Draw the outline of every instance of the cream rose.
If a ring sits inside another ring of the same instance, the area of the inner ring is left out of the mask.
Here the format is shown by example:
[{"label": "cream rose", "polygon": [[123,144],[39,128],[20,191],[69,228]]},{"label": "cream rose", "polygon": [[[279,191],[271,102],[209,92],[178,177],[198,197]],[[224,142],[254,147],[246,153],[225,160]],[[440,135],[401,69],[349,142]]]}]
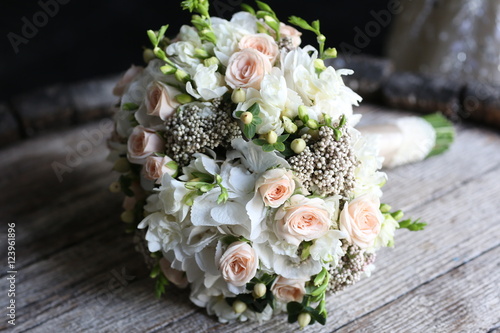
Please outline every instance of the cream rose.
[{"label": "cream rose", "polygon": [[166,156],[162,157],[152,156],[148,156],[145,164],[143,169],[144,173],[146,179],[152,180],[156,180],[157,184],[161,182],[161,177],[166,173],[172,176],[177,172],[177,167],[174,161],[170,157]]},{"label": "cream rose", "polygon": [[162,272],[168,280],[170,282],[177,286],[179,288],[186,288],[188,285],[188,281],[185,273],[181,271],[175,269],[171,267],[171,263],[167,260],[165,258],[161,258],[159,262],[160,268]]},{"label": "cream rose", "polygon": [[301,195],[293,195],[288,202],[278,210],[275,216],[276,223],[274,225],[275,232],[278,237],[295,246],[299,246],[302,241],[309,241],[319,238],[328,232],[331,222],[331,214],[322,199],[318,198],[309,199]]},{"label": "cream rose", "polygon": [[234,89],[239,88],[249,88],[260,89],[260,85],[265,75],[271,71],[272,67],[271,63],[267,57],[262,53],[251,48],[247,48],[235,53],[230,57],[226,72],[226,81],[229,86]]},{"label": "cream rose", "polygon": [[128,160],[132,163],[139,164],[145,164],[147,157],[151,155],[156,152],[163,152],[165,148],[165,143],[163,139],[157,134],[153,130],[145,128],[142,126],[136,126],[133,131],[128,140],[127,145],[128,154],[127,155]]},{"label": "cream rose", "polygon": [[292,171],[283,169],[272,169],[265,172],[256,182],[256,188],[259,192],[266,206],[277,208],[283,204],[292,195],[295,190],[295,180],[294,182]]},{"label": "cream rose", "polygon": [[280,23],[280,37],[283,38],[290,38],[292,42],[293,47],[296,48],[301,44],[301,40],[300,36],[303,34],[291,26],[287,25],[283,23]]},{"label": "cream rose", "polygon": [[182,93],[180,91],[173,87],[167,85],[158,81],[154,81],[149,84],[147,88],[146,101],[147,114],[150,115],[159,116],[163,121],[169,117],[174,114],[177,108],[180,104],[176,101],[175,96]]},{"label": "cream rose", "polygon": [[262,33],[258,33],[260,34],[246,35],[240,40],[238,45],[241,50],[249,48],[254,49],[260,52],[266,56],[272,64],[274,64],[279,54],[279,48],[276,42],[270,35]]},{"label": "cream rose", "polygon": [[271,290],[276,299],[285,303],[292,302],[292,301],[301,302],[306,292],[305,287],[305,283],[306,281],[298,279],[288,279],[281,276],[278,276],[271,288]]},{"label": "cream rose", "polygon": [[380,201],[378,197],[374,195],[363,195],[346,204],[340,215],[340,230],[347,234],[347,240],[363,249],[366,249],[372,246],[381,229],[381,226],[384,219],[382,214],[379,209],[380,205]]},{"label": "cream rose", "polygon": [[144,68],[140,66],[136,66],[132,65],[125,73],[113,89],[112,93],[116,96],[122,96],[125,91],[125,90],[130,83],[139,75],[143,72]]},{"label": "cream rose", "polygon": [[255,250],[246,242],[239,241],[231,244],[226,250],[219,260],[219,268],[225,281],[235,286],[243,286],[251,280],[255,276],[258,264],[258,259]]}]

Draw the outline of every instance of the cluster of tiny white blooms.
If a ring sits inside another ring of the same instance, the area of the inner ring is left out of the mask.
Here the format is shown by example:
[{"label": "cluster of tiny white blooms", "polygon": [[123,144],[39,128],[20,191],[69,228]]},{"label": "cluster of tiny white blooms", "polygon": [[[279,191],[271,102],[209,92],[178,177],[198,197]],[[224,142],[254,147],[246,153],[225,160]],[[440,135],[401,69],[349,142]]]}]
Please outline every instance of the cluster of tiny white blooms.
[{"label": "cluster of tiny white blooms", "polygon": [[339,195],[344,198],[348,198],[355,185],[354,170],[358,163],[352,148],[349,132],[344,129],[341,131],[342,135],[338,142],[335,139],[334,132],[332,128],[324,126],[319,129],[318,136],[318,140],[311,142],[310,135],[307,139],[311,144],[301,153],[289,159],[291,166],[303,183],[306,188],[320,195]]},{"label": "cluster of tiny white blooms", "polygon": [[236,120],[230,116],[227,110],[230,106],[223,103],[220,99],[216,99],[209,103],[193,103],[187,104],[179,108],[176,114],[168,119],[165,124],[166,153],[173,159],[182,165],[188,164],[193,153],[205,151],[204,148],[213,149],[219,146],[227,147],[233,139],[241,137],[241,130]]},{"label": "cluster of tiny white blooms", "polygon": [[331,293],[336,293],[357,282],[362,278],[363,274],[375,260],[375,253],[369,253],[364,251],[356,245],[352,245],[345,241],[343,241],[342,249],[344,250],[345,254],[340,260],[336,267],[331,266],[330,270],[331,278],[329,282],[328,289]]}]

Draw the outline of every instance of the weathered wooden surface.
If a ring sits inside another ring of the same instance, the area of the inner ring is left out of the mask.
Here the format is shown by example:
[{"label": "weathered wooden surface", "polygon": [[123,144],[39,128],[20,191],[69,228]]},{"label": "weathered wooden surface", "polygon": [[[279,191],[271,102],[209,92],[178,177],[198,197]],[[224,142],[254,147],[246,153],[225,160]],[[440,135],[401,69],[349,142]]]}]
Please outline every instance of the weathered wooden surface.
[{"label": "weathered wooden surface", "polygon": [[[121,209],[120,196],[107,192],[107,187],[117,176],[111,173],[104,141],[99,139],[98,132],[107,136],[109,122],[103,121],[25,141],[0,150],[0,212],[3,223],[0,238],[0,253],[6,253],[6,222],[16,222],[17,279],[16,292],[17,315],[15,332],[263,332],[293,332],[298,327],[286,323],[286,318],[283,314],[269,322],[221,324],[188,301],[188,292],[171,289],[167,297],[157,300],[153,294],[153,282],[148,277],[141,255],[134,251],[131,236],[123,233],[123,224],[118,220]],[[384,202],[406,210],[409,216],[420,216],[430,225],[422,232],[397,231],[396,248],[379,251],[376,263],[377,267],[372,276],[328,299],[329,320],[326,326],[310,326],[305,332],[492,332],[500,326],[500,231],[498,199],[500,195],[500,134],[488,129],[459,125],[456,144],[443,156],[389,171],[389,182],[385,189]],[[364,122],[373,122],[405,114],[363,106]],[[70,167],[72,171],[56,175],[53,168],[55,161]],[[6,269],[0,272],[2,290],[6,290]],[[4,291],[0,297],[0,308],[5,309],[7,298]],[[91,151],[80,154],[85,141],[90,141]],[[12,330],[3,314],[0,328]],[[94,142],[88,139],[88,133],[94,133]]]}]

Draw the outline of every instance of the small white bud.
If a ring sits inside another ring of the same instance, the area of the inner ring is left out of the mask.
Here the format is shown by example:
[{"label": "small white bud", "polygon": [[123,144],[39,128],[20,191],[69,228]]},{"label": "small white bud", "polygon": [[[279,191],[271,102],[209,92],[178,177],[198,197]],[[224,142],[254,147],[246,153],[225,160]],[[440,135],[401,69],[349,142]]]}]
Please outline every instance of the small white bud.
[{"label": "small white bud", "polygon": [[237,104],[240,103],[244,102],[246,99],[246,93],[244,89],[238,88],[233,91],[232,94],[231,98],[233,102]]},{"label": "small white bud", "polygon": [[253,289],[253,294],[254,298],[259,298],[263,297],[266,294],[267,290],[266,285],[262,283],[256,283]]},{"label": "small white bud", "polygon": [[134,212],[131,210],[127,210],[123,212],[122,213],[120,217],[123,222],[128,223],[132,223],[134,220]]},{"label": "small white bud", "polygon": [[253,119],[253,115],[252,113],[247,111],[248,112],[243,112],[240,117],[240,119],[243,123],[243,124],[247,125],[251,123]]},{"label": "small white bud", "polygon": [[236,300],[233,304],[233,306],[232,306],[235,313],[242,313],[247,310],[247,305],[241,301],[240,300]]},{"label": "small white bud", "polygon": [[298,317],[298,323],[301,328],[302,329],[306,327],[311,321],[311,315],[308,313],[300,313]]},{"label": "small white bud", "polygon": [[296,138],[298,139],[294,139],[291,144],[291,149],[297,154],[301,154],[299,153],[303,152],[306,147],[306,141],[300,138]]},{"label": "small white bud", "polygon": [[121,186],[119,182],[115,181],[116,182],[111,183],[109,187],[109,191],[113,193],[117,193],[121,191]]},{"label": "small white bud", "polygon": [[266,134],[266,139],[269,144],[273,144],[277,142],[278,136],[276,132],[275,131],[271,131]]}]

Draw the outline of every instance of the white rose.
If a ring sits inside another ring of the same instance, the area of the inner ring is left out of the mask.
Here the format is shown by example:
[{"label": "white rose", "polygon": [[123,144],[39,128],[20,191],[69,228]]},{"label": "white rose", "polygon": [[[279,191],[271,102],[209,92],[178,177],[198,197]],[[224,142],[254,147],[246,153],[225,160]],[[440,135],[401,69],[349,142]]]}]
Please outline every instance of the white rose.
[{"label": "white rose", "polygon": [[198,99],[201,99],[207,101],[212,99],[221,97],[225,93],[229,90],[224,86],[225,82],[223,76],[217,72],[218,66],[214,65],[207,67],[203,65],[198,65],[196,69],[196,73],[193,77],[193,81],[196,88],[194,88],[192,83],[188,82],[186,85],[186,89],[189,94]]},{"label": "white rose", "polygon": [[244,286],[255,276],[258,265],[258,259],[254,249],[246,242],[233,242],[226,250],[219,261],[219,268],[225,281],[235,286]]},{"label": "white rose", "polygon": [[275,219],[274,229],[277,236],[292,245],[299,246],[302,241],[310,241],[322,237],[329,229],[332,223],[332,219],[331,212],[326,208],[323,200],[319,198],[310,199],[298,194],[292,196],[289,201],[276,212]]},{"label": "white rose", "polygon": [[265,172],[257,181],[255,185],[256,189],[262,197],[262,199],[266,205],[273,208],[277,208],[283,204],[288,198],[292,196],[295,189],[295,182],[292,171],[284,169],[272,169]]},{"label": "white rose", "polygon": [[382,214],[379,209],[380,205],[380,199],[374,195],[364,195],[346,203],[340,215],[340,230],[346,233],[348,242],[356,245],[363,249],[369,248],[373,245],[376,238],[380,232],[381,226],[384,219]]},{"label": "white rose", "polygon": [[297,302],[301,302],[306,292],[305,288],[305,284],[306,280],[296,279],[290,279],[278,276],[271,288],[271,290],[276,298],[278,300],[286,303],[294,301]]}]

